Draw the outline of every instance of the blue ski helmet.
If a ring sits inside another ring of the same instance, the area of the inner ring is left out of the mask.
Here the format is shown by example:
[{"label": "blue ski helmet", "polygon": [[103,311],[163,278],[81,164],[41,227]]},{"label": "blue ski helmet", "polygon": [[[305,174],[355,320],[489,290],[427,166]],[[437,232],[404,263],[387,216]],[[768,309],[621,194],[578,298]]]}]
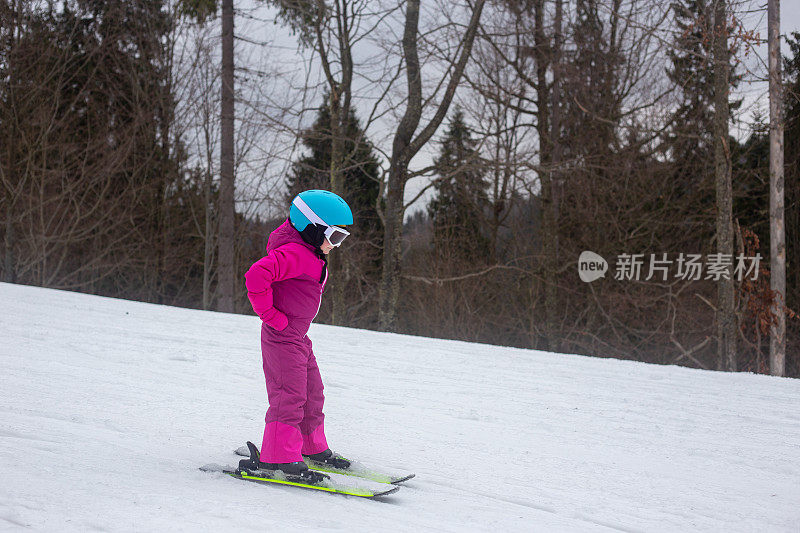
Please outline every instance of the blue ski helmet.
[{"label": "blue ski helmet", "polygon": [[[345,226],[353,223],[352,211],[346,202],[339,196],[329,191],[323,190],[306,190],[295,197],[300,198],[326,226]],[[306,217],[295,204],[294,199],[290,208],[289,218],[291,223],[300,233],[311,223],[319,223],[319,221],[313,221]]]}]

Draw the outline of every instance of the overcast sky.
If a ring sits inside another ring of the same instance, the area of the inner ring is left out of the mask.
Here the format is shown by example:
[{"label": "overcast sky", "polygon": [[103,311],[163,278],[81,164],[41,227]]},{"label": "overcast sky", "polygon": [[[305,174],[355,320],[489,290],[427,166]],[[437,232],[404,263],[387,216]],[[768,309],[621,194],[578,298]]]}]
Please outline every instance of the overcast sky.
[{"label": "overcast sky", "polygon": [[[760,109],[766,119],[768,115],[768,83],[764,81],[756,81],[746,78],[737,91],[745,100],[742,108],[746,110],[745,115],[750,110]],[[793,32],[800,32],[800,0],[781,0],[781,35],[789,35]],[[761,4],[765,7],[763,11],[745,15],[744,23],[748,28],[752,28],[759,32],[762,39],[767,39],[767,23],[766,0]],[[763,44],[756,49],[756,56],[750,56],[746,61],[753,74],[758,74],[766,78],[767,45]],[[788,46],[782,39],[782,53],[788,55],[790,51]],[[747,121],[748,116],[742,117]]]},{"label": "overcast sky", "polygon": [[[237,62],[264,65],[263,55],[268,47],[268,67],[284,73],[295,71],[294,86],[307,80],[314,80],[315,73],[306,73],[303,58],[308,56],[308,52],[298,52],[295,37],[285,28],[270,22],[274,17],[274,10],[244,1],[237,3],[236,36],[242,36],[254,41],[269,43],[264,46],[253,47],[242,41],[237,42]],[[757,47],[756,52],[745,59],[748,73],[734,95],[744,99],[740,114],[741,122],[733,126],[733,135],[743,135],[749,121],[757,109],[764,117],[768,117],[767,82],[755,79],[761,76],[766,77],[765,61],[767,56],[765,44]],[[781,34],[787,35],[794,31],[800,32],[800,0],[781,0]],[[386,152],[390,151],[391,137],[397,118],[390,116],[376,123],[368,133],[371,139]],[[757,31],[762,39],[767,39],[767,25],[766,1],[754,4],[758,8],[741,16],[745,27]],[[436,144],[430,144],[412,163],[412,170],[429,164],[436,150]],[[410,181],[406,188],[406,202],[414,197],[428,181],[424,177]],[[429,200],[429,193],[417,201],[409,212],[423,208]],[[308,101],[307,106],[318,106],[322,93],[317,93]],[[360,118],[369,113],[367,104],[362,104],[365,109],[358,109]],[[309,124],[314,118],[313,113],[308,113],[303,122]],[[398,17],[397,25],[400,30],[394,33],[401,34],[402,22]],[[782,52],[788,54],[788,45],[782,44]],[[273,176],[272,180],[282,180],[284,176]],[[293,160],[300,155],[292,152]],[[355,53],[370,53],[368,49]],[[404,77],[399,84],[405,86]],[[363,41],[359,46],[366,46]]]}]

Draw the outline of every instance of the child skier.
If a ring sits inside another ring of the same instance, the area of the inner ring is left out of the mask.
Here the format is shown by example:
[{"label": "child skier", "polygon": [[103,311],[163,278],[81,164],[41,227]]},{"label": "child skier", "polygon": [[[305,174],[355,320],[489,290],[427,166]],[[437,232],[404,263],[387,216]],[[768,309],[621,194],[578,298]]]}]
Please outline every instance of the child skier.
[{"label": "child skier", "polygon": [[321,479],[320,475],[308,469],[302,456],[339,468],[349,468],[349,462],[329,449],[324,432],[323,385],[310,340],[306,334],[319,309],[327,277],[327,255],[334,247],[338,247],[349,234],[342,226],[354,223],[351,209],[341,197],[328,191],[308,189],[293,199],[288,219],[269,235],[266,256],[254,263],[245,275],[248,295],[254,311],[262,319],[261,342],[263,364],[269,403],[260,457],[260,469],[277,470],[315,482]]}]

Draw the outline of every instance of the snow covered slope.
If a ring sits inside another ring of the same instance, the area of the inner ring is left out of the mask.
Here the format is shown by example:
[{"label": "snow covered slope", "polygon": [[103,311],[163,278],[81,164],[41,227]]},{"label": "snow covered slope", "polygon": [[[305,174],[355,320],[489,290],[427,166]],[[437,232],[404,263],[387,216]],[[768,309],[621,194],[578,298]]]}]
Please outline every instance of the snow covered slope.
[{"label": "snow covered slope", "polygon": [[800,531],[800,381],[752,375],[709,372],[314,325],[310,332],[326,385],[328,438],[334,449],[366,462],[416,472],[417,478],[382,502],[274,486],[261,486],[197,470],[203,463],[237,464],[232,450],[248,440],[260,441],[266,400],[259,349],[259,319],[252,317],[188,310],[0,283],[0,529],[28,528],[51,531],[292,531],[376,531],[385,529],[407,531]]}]

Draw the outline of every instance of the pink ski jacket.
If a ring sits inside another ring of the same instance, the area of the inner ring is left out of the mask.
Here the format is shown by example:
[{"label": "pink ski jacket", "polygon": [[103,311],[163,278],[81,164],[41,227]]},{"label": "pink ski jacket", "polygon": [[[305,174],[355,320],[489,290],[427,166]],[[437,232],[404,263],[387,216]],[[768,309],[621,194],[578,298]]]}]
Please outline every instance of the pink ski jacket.
[{"label": "pink ski jacket", "polygon": [[306,243],[288,219],[270,234],[267,246],[267,255],[254,263],[245,275],[245,283],[253,309],[263,322],[275,330],[282,332],[291,322],[299,332],[305,333],[319,310],[322,295],[327,277],[326,263],[317,253],[312,245]]}]

